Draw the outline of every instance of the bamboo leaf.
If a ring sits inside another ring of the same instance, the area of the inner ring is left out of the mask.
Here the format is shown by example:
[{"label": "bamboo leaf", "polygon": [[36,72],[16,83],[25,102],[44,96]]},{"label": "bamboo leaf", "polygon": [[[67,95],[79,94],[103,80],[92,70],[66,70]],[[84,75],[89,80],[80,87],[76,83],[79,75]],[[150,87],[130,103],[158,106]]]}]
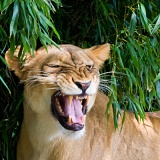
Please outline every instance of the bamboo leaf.
[{"label": "bamboo leaf", "polygon": [[13,57],[15,49],[15,38],[12,36],[10,39],[10,52],[12,57]]},{"label": "bamboo leaf", "polygon": [[4,58],[0,55],[0,60],[8,67],[9,67]]},{"label": "bamboo leaf", "polygon": [[26,29],[28,32],[28,37],[29,35],[30,28],[28,19],[26,15],[27,15],[26,12],[25,4],[23,0],[21,3],[23,15],[24,17],[26,28]]},{"label": "bamboo leaf", "polygon": [[157,81],[156,84],[156,89],[158,97],[159,99],[160,97],[160,81]]},{"label": "bamboo leaf", "polygon": [[133,35],[136,27],[137,22],[137,18],[135,13],[133,12],[131,16],[130,24],[129,28],[129,32],[132,36]]},{"label": "bamboo leaf", "polygon": [[49,25],[53,30],[57,37],[60,39],[59,33],[58,33],[53,24],[50,20],[49,22],[49,19],[45,17],[42,13],[39,12],[40,15],[45,22],[47,25],[48,23],[48,27]]},{"label": "bamboo leaf", "polygon": [[157,81],[160,80],[160,73],[159,73],[154,80],[155,83]]},{"label": "bamboo leaf", "polygon": [[114,47],[114,49],[118,56],[118,60],[122,68],[124,68],[124,66],[120,53],[120,49],[118,47]]},{"label": "bamboo leaf", "polygon": [[135,117],[137,120],[138,121],[139,120],[138,113],[137,109],[134,103],[132,102],[130,102],[130,106],[131,106],[134,112],[135,116]]},{"label": "bamboo leaf", "polygon": [[133,85],[132,80],[128,71],[130,70],[126,69],[125,71],[126,71],[128,83],[129,83],[128,88],[129,88],[129,92],[132,93],[133,87]]},{"label": "bamboo leaf", "polygon": [[111,76],[111,80],[112,82],[111,87],[113,91],[113,97],[114,101],[117,101],[117,88],[116,83],[117,85],[116,81],[116,77],[115,76]]},{"label": "bamboo leaf", "polygon": [[144,95],[144,93],[141,87],[139,87],[139,95],[141,104],[145,107],[146,107]]},{"label": "bamboo leaf", "polygon": [[133,63],[137,70],[138,71],[139,70],[139,66],[138,59],[137,55],[133,46],[131,43],[127,42],[127,46],[130,54],[131,55],[131,59]]},{"label": "bamboo leaf", "polygon": [[[158,30],[160,27],[160,14],[156,17],[157,21],[154,27],[151,32],[151,34],[155,34]],[[158,18],[158,19],[157,20],[157,18]]]},{"label": "bamboo leaf", "polygon": [[0,2],[0,11],[2,11],[6,8],[10,6],[9,5],[15,0],[4,0]]},{"label": "bamboo leaf", "polygon": [[143,4],[141,3],[137,6],[139,7],[141,22],[144,29],[146,29],[150,34],[151,32],[151,31],[149,27],[150,25],[148,21],[148,19],[146,15],[146,10]]},{"label": "bamboo leaf", "polygon": [[18,25],[17,21],[18,23],[19,11],[19,4],[18,0],[15,0],[13,10],[13,14],[10,25],[10,38],[12,34],[15,36],[17,31],[17,23]]},{"label": "bamboo leaf", "polygon": [[142,120],[144,120],[145,116],[145,114],[143,108],[143,106],[142,108],[137,98],[136,97],[132,97],[132,101],[133,101],[135,105]]},{"label": "bamboo leaf", "polygon": [[135,75],[134,75],[130,69],[126,69],[129,77],[130,77],[132,82],[133,82],[135,86],[138,86],[139,85],[137,80],[136,79]]},{"label": "bamboo leaf", "polygon": [[8,91],[10,95],[11,93],[11,92],[7,85],[1,76],[0,75],[0,80],[6,88]]}]

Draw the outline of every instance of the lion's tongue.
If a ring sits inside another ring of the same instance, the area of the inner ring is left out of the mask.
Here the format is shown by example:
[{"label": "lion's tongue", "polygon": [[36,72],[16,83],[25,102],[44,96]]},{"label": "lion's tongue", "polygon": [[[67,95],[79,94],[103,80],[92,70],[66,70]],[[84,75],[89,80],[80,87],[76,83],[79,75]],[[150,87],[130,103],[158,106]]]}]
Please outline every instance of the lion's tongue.
[{"label": "lion's tongue", "polygon": [[69,117],[69,115],[72,119],[72,123],[76,123],[83,124],[83,118],[84,116],[82,112],[82,105],[79,99],[74,98],[76,97],[70,96],[64,96],[60,98],[60,103],[64,113],[66,117]]}]

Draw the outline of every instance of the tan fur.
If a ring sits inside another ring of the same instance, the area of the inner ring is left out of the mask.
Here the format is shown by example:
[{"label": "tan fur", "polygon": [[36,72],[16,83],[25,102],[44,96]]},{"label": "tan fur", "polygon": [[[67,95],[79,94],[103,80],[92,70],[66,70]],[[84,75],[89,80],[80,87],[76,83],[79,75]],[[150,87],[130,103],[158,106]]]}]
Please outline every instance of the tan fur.
[{"label": "tan fur", "polygon": [[[6,60],[11,69],[15,71],[15,74],[25,83],[24,92],[24,117],[21,128],[21,131],[17,148],[17,160],[160,160],[160,112],[152,113],[146,113],[146,119],[142,122],[137,122],[133,113],[129,112],[127,113],[123,128],[120,133],[120,129],[114,130],[112,111],[111,109],[110,117],[108,121],[106,120],[105,113],[108,100],[107,96],[101,92],[97,92],[99,81],[98,70],[102,65],[105,60],[109,58],[109,51],[110,49],[108,43],[100,46],[84,50],[71,45],[60,45],[60,50],[57,48],[48,46],[48,54],[43,47],[37,50],[35,57],[27,59],[27,63],[23,66],[18,61],[16,53],[13,59],[10,56],[9,50],[6,55]],[[56,91],[55,87],[57,87],[66,94],[79,94],[80,90],[75,86],[74,81],[87,82],[91,81],[90,88],[86,89],[86,93],[91,95],[88,107],[88,111],[85,122],[85,128],[79,131],[70,131],[62,127],[53,116],[51,112],[51,97]],[[62,66],[65,68],[69,67],[69,70],[65,69],[63,74],[59,74],[60,69],[51,67],[52,64]],[[94,61],[94,68],[90,70],[83,69],[87,66],[92,66]],[[121,117],[119,121],[119,126],[121,126]],[[44,75],[40,77],[41,72],[42,70]],[[44,73],[50,73],[47,75]]]}]

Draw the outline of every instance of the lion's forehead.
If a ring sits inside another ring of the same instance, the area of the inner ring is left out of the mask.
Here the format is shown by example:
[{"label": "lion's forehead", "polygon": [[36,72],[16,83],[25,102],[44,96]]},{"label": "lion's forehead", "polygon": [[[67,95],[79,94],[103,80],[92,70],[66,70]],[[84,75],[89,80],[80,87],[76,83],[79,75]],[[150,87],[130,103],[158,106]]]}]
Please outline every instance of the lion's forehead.
[{"label": "lion's forehead", "polygon": [[62,48],[61,50],[56,50],[56,52],[50,52],[50,54],[48,56],[47,61],[50,62],[57,62],[65,64],[69,64],[73,66],[82,65],[93,65],[93,62],[87,55],[84,51],[77,48],[68,50]]}]

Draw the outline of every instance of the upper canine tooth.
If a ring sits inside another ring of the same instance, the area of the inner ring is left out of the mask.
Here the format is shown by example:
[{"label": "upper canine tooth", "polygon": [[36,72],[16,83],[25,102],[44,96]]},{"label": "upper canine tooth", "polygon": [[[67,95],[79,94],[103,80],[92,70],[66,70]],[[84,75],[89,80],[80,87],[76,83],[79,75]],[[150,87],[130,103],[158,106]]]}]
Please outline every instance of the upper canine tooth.
[{"label": "upper canine tooth", "polygon": [[68,105],[71,106],[72,101],[73,97],[74,96],[69,95],[68,98]]},{"label": "upper canine tooth", "polygon": [[88,106],[90,98],[90,96],[87,96],[86,101],[86,105]]}]

